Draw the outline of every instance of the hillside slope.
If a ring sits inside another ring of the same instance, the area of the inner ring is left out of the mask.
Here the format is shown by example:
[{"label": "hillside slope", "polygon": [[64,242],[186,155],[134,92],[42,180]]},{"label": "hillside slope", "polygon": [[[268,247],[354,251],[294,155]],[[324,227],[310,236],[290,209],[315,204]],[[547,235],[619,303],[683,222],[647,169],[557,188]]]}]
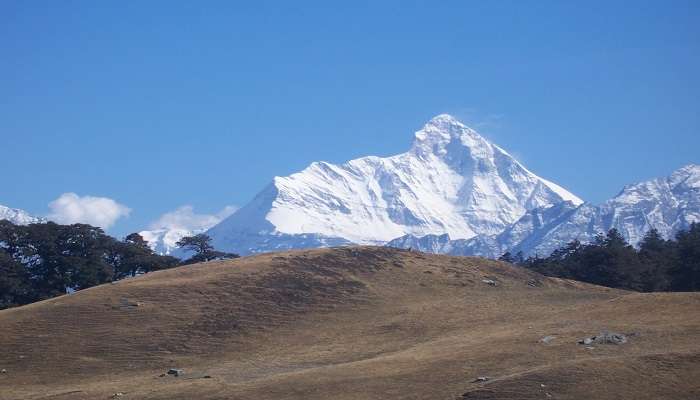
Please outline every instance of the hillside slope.
[{"label": "hillside slope", "polygon": [[[700,323],[697,317],[700,294],[638,294],[545,277],[507,264],[482,259],[423,254],[388,248],[356,247],[274,253],[155,272],[141,277],[89,289],[70,295],[0,312],[0,370],[0,399],[334,399],[494,399],[550,398],[669,399],[697,398],[700,393]],[[575,341],[606,329],[631,334],[627,344],[582,346]],[[183,368],[184,376],[160,375],[170,368]],[[538,341],[548,335],[556,336],[548,345]],[[472,382],[479,376],[491,377],[487,382]]]}]

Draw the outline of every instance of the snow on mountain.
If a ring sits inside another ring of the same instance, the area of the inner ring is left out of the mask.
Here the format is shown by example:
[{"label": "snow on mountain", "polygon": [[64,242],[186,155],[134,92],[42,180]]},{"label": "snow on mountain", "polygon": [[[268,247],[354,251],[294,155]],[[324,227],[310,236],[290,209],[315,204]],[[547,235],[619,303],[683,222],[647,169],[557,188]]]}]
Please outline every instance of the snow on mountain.
[{"label": "snow on mountain", "polygon": [[246,206],[208,231],[218,249],[244,254],[290,248],[317,247],[352,243],[379,244],[403,235],[449,234],[453,239],[466,239],[479,235],[493,235],[501,232],[531,209],[566,201],[581,205],[581,200],[561,187],[530,172],[510,155],[449,115],[442,114],[432,119],[417,133],[409,152],[385,158],[370,156],[353,160],[341,165],[316,161],[304,170],[286,177],[277,177]]},{"label": "snow on mountain", "polygon": [[201,214],[195,213],[194,208],[189,205],[184,205],[174,210],[161,215],[158,219],[150,224],[149,230],[145,230],[138,233],[148,242],[149,247],[155,252],[162,255],[173,255],[184,259],[188,254],[180,250],[176,244],[182,237],[191,236],[204,232],[224,219],[235,213],[238,207],[230,205],[226,206],[216,214]]},{"label": "snow on mountain", "polygon": [[631,243],[636,244],[650,228],[655,228],[665,237],[669,237],[680,229],[686,229],[693,222],[700,222],[700,165],[691,164],[675,171],[669,176],[626,186],[617,196],[601,205],[600,213],[595,222],[597,226],[608,226],[617,228]]},{"label": "snow on mountain", "polygon": [[[578,206],[568,200],[556,204],[530,210],[517,221],[508,227],[502,232],[496,235],[479,235],[469,239],[441,241],[441,246],[434,250],[432,246],[427,245],[435,238],[428,236],[417,238],[402,237],[391,241],[386,246],[407,248],[406,243],[416,243],[415,249],[422,251],[444,254],[461,255],[478,255],[495,259],[507,251],[516,252],[521,250],[525,253],[536,251],[535,247],[540,244],[542,237],[550,232],[553,228],[565,222],[568,217],[578,209],[586,209],[592,206],[585,204]],[[548,237],[548,245],[557,248],[567,243],[569,238],[565,236],[564,238]]]},{"label": "snow on mountain", "polygon": [[700,166],[691,164],[675,171],[670,176],[625,186],[618,195],[598,206],[587,204],[576,205],[570,202],[537,208],[528,211],[516,222],[497,235],[480,235],[467,240],[443,240],[436,250],[430,244],[434,237],[411,238],[403,237],[390,241],[388,245],[396,247],[412,247],[419,250],[460,255],[478,255],[495,258],[507,251],[514,253],[521,251],[526,255],[536,255],[545,256],[575,239],[584,242],[591,242],[597,234],[606,232],[612,228],[617,229],[629,243],[636,245],[650,229],[655,228],[667,239],[680,230],[688,228],[691,223],[700,221]]},{"label": "snow on mountain", "polygon": [[441,234],[443,235],[432,234],[426,235],[422,237],[418,237],[408,234],[392,240],[386,244],[386,246],[407,249],[413,249],[431,253],[446,254],[452,252],[452,246],[456,241],[451,240],[449,234]]},{"label": "snow on mountain", "polygon": [[199,230],[198,232],[180,228],[164,228],[160,229],[148,230],[138,232],[146,242],[147,241],[150,248],[156,253],[162,255],[170,255],[178,248],[176,244],[181,238],[198,234],[203,232],[203,230]]},{"label": "snow on mountain", "polygon": [[46,222],[46,219],[38,217],[33,216],[28,213],[24,210],[11,208],[1,205],[0,206],[0,220],[7,220],[11,222],[16,225],[26,225],[34,223],[41,223]]}]

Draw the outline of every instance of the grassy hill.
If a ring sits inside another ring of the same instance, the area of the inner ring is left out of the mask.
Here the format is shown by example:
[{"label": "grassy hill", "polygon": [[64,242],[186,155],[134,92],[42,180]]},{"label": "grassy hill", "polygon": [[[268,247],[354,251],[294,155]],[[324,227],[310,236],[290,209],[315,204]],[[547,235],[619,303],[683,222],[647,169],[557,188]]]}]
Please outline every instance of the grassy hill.
[{"label": "grassy hill", "polygon": [[[542,276],[508,264],[477,258],[439,256],[387,248],[357,247],[274,253],[165,270],[14,309],[0,311],[0,370],[0,399],[458,399],[661,399],[700,399],[700,293],[640,294]],[[606,330],[628,334],[628,343],[580,345],[576,341]],[[171,367],[185,370],[179,378],[163,374]],[[539,340],[546,336],[555,336],[548,344]],[[481,375],[490,378],[484,382],[473,382]]]}]

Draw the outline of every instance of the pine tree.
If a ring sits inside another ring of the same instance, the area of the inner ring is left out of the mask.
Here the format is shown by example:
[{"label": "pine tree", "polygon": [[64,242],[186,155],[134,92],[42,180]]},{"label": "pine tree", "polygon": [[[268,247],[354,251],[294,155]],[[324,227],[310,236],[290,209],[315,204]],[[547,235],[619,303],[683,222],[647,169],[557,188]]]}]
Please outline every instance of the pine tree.
[{"label": "pine tree", "polygon": [[638,256],[642,265],[641,278],[643,291],[656,291],[668,289],[671,283],[668,277],[669,269],[674,262],[675,256],[673,242],[665,241],[657,229],[650,229],[640,243]]},{"label": "pine tree", "polygon": [[36,300],[30,285],[30,280],[27,272],[21,264],[13,259],[4,249],[0,248],[0,309],[28,303]]},{"label": "pine tree", "polygon": [[511,263],[511,264],[515,262],[515,258],[514,257],[510,252],[506,252],[498,258],[498,260],[504,262]]},{"label": "pine tree", "polygon": [[674,290],[685,291],[696,291],[700,290],[700,224],[696,223],[692,223],[688,230],[679,232],[676,236],[677,246],[677,257],[676,262],[671,271],[672,279]]},{"label": "pine tree", "polygon": [[114,254],[119,257],[114,261],[118,262],[116,279],[128,277],[133,277],[137,275],[163,269],[171,268],[180,264],[179,260],[175,257],[158,255],[154,253],[142,236],[137,233],[133,233],[126,236],[122,242],[116,242],[112,245],[115,250]]},{"label": "pine tree", "polygon": [[211,238],[205,234],[198,234],[194,236],[186,237],[181,238],[176,244],[179,247],[195,253],[192,257],[185,261],[184,264],[189,264],[214,260],[219,259],[227,259],[240,257],[236,254],[232,253],[227,253],[214,250],[214,248],[211,244]]},{"label": "pine tree", "polygon": [[204,234],[199,234],[192,236],[187,236],[180,239],[176,244],[177,246],[186,250],[191,251],[197,254],[204,254],[210,251],[214,250],[214,248],[211,244],[211,239],[208,235]]}]

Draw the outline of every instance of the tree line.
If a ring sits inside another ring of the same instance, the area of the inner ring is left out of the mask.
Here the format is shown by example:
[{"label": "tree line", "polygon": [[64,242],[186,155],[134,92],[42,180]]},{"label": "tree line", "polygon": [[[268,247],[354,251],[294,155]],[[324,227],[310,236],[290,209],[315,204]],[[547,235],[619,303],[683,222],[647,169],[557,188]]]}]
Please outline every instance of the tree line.
[{"label": "tree line", "polygon": [[176,257],[159,255],[153,252],[146,241],[137,233],[133,233],[120,240],[108,235],[100,228],[84,224],[61,225],[51,222],[26,225],[15,225],[5,220],[0,220],[0,309],[26,304],[101,284],[155,271],[198,262],[237,257],[237,255],[214,250],[207,235],[203,234],[182,238],[177,245],[194,255],[182,262]]},{"label": "tree line", "polygon": [[[214,250],[209,236],[202,234],[182,238],[176,245],[193,255],[183,262],[174,257],[155,254],[139,234],[133,233],[120,240],[105,234],[101,228],[83,224],[62,225],[51,222],[21,226],[2,220],[0,224],[0,309],[26,304],[101,284],[155,271],[198,262],[239,257],[235,254]],[[688,230],[678,232],[672,240],[666,240],[655,230],[648,231],[637,249],[630,245],[615,228],[598,236],[589,244],[573,241],[544,258],[535,256],[526,259],[520,254],[505,253],[500,260],[517,264],[549,276],[571,279],[612,287],[642,291],[700,291],[700,224],[693,223]]]},{"label": "tree line", "polygon": [[637,248],[628,244],[624,238],[616,229],[612,229],[605,234],[599,234],[591,244],[584,244],[576,240],[557,250],[545,258],[535,256],[524,259],[522,253],[514,255],[506,253],[499,259],[520,265],[548,276],[559,277],[587,282],[605,286],[646,292],[657,291],[700,291],[700,224],[694,223],[686,230],[679,231],[671,240],[665,240],[656,229],[649,230]]}]

